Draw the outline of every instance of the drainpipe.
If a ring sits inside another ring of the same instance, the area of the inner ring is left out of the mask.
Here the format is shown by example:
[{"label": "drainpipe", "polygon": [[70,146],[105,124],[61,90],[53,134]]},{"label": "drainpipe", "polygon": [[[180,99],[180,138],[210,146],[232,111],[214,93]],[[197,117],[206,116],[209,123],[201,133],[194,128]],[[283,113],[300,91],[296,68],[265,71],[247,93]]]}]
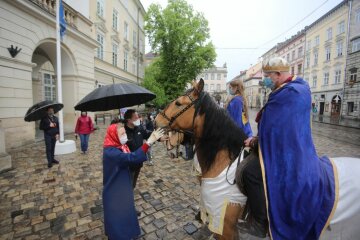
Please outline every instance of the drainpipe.
[{"label": "drainpipe", "polygon": [[140,53],[139,38],[140,33],[139,18],[140,7],[138,7],[137,18],[137,25],[138,29],[137,34],[137,83],[139,86],[139,61]]},{"label": "drainpipe", "polygon": [[348,3],[349,3],[348,18],[347,30],[346,43],[346,51],[345,60],[344,75],[343,88],[342,90],[343,98],[342,100],[343,104],[341,104],[339,120],[339,123],[342,117],[343,107],[345,103],[345,90],[347,75],[347,71],[346,73],[347,68],[347,64],[348,60],[347,59],[349,43],[350,29],[351,16],[352,6],[352,0],[349,0]]}]

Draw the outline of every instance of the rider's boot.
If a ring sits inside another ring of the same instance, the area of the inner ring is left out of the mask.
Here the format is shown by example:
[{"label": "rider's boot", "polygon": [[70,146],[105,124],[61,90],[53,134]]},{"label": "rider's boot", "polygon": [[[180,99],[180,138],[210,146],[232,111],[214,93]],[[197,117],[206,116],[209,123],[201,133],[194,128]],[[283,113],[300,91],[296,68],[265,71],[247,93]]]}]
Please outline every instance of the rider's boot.
[{"label": "rider's boot", "polygon": [[239,231],[239,234],[242,234],[247,233],[247,234],[255,236],[259,238],[264,238],[266,237],[268,228],[267,227],[267,223],[265,222],[261,223],[253,219],[252,221],[249,221],[238,223],[237,227]]}]

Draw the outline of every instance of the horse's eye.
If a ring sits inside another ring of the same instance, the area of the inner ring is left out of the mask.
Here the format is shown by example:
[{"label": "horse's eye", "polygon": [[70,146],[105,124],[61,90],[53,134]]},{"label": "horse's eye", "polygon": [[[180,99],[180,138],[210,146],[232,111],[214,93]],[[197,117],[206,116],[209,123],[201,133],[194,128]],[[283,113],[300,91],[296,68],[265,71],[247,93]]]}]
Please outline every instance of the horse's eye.
[{"label": "horse's eye", "polygon": [[177,101],[175,102],[176,106],[181,106],[181,103]]}]

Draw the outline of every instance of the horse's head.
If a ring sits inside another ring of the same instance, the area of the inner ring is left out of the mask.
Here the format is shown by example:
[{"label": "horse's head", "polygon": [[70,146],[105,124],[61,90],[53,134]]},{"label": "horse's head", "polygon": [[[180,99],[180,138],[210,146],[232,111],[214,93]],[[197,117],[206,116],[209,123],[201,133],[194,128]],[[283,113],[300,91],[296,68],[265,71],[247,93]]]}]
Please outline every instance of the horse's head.
[{"label": "horse's head", "polygon": [[202,78],[198,83],[193,82],[193,88],[185,92],[185,94],[179,97],[168,105],[164,110],[157,115],[155,119],[155,123],[156,127],[166,128],[169,130],[192,130],[194,126],[195,110],[196,112],[195,106],[199,99],[204,87],[204,82]]}]

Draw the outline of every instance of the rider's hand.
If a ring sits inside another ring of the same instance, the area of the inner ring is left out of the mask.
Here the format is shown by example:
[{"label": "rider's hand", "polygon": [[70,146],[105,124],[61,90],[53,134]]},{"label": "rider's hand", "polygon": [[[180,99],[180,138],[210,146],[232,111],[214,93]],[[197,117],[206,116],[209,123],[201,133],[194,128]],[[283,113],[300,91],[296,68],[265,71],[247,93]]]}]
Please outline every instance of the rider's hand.
[{"label": "rider's hand", "polygon": [[147,143],[150,146],[154,143],[164,135],[164,130],[160,128],[158,129],[153,131],[150,137],[148,138]]},{"label": "rider's hand", "polygon": [[248,138],[244,141],[245,147],[250,147],[251,141],[251,140],[254,138],[250,137]]}]

